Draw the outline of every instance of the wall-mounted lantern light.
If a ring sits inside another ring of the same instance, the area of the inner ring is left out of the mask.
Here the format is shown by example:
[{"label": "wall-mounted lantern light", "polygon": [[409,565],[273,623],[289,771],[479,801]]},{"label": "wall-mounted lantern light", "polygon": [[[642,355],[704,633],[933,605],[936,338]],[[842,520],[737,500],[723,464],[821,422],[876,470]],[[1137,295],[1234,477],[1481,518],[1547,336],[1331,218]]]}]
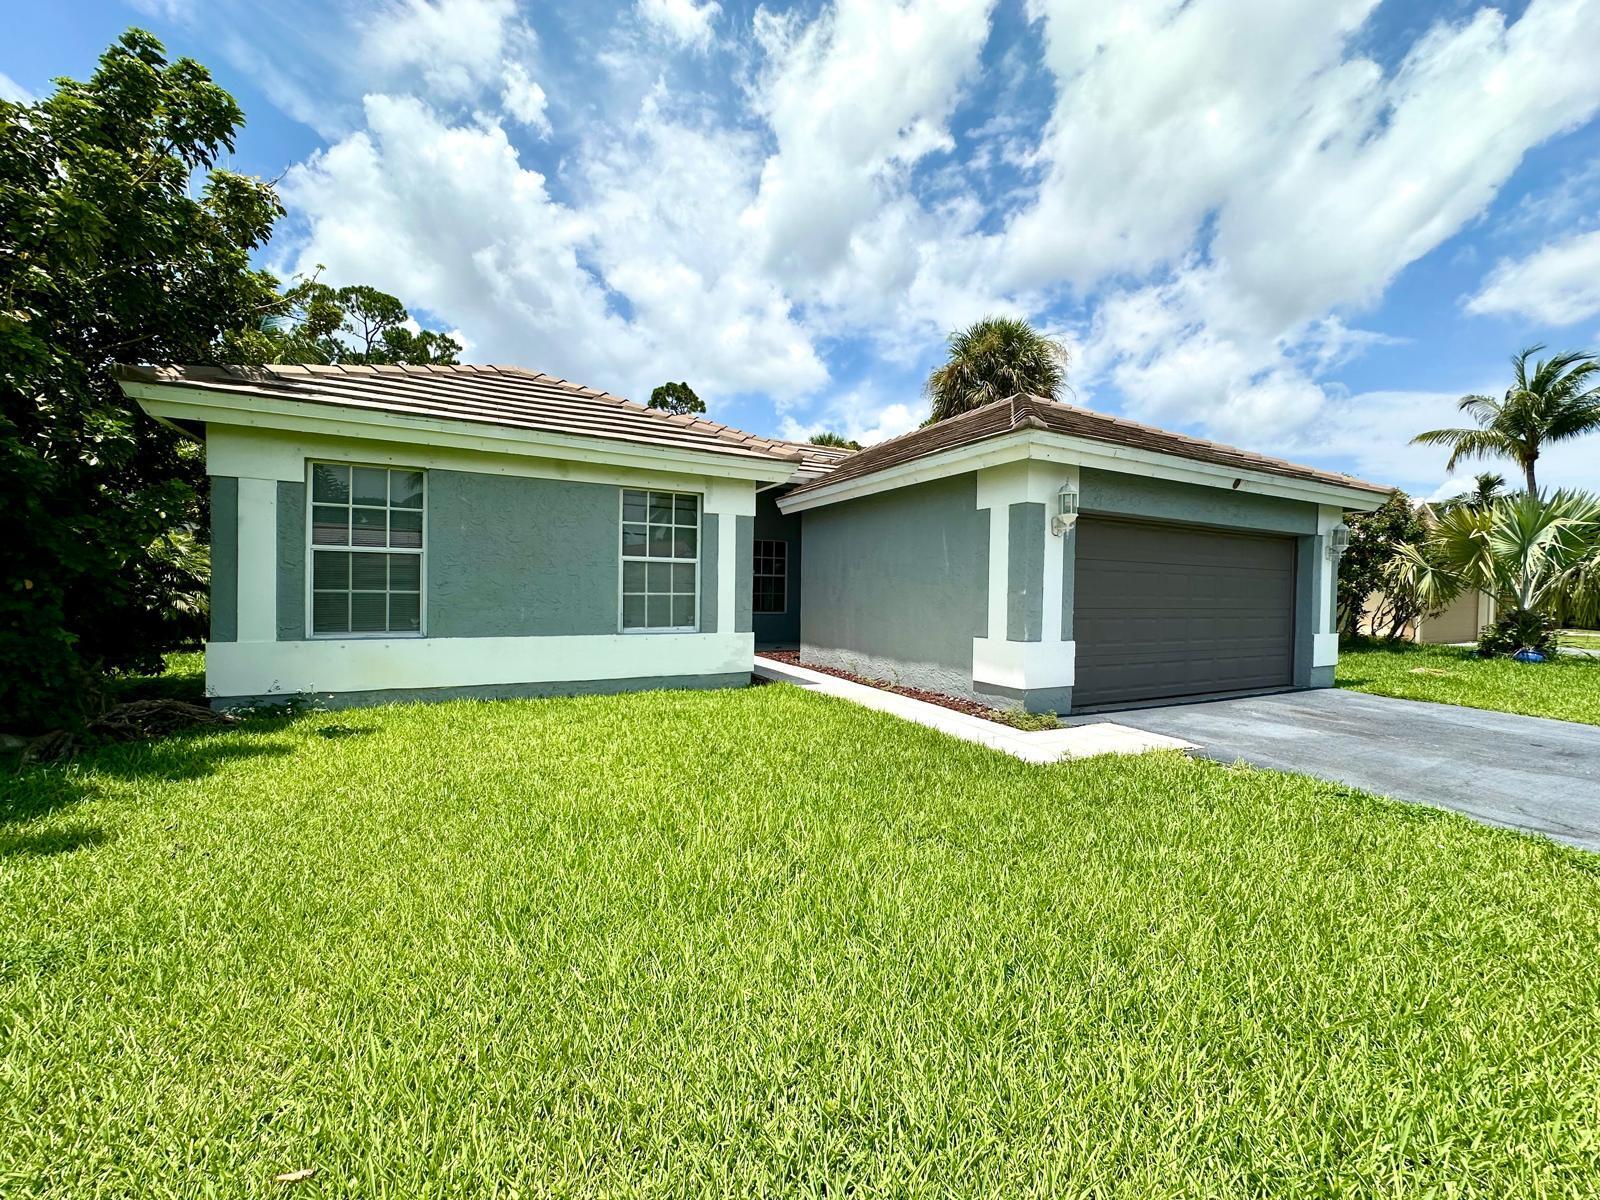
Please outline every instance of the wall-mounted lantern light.
[{"label": "wall-mounted lantern light", "polygon": [[1078,515],[1078,494],[1071,484],[1067,483],[1060,488],[1057,495],[1057,510],[1052,516],[1050,524],[1051,533],[1056,536],[1062,536],[1073,527]]},{"label": "wall-mounted lantern light", "polygon": [[1350,531],[1347,526],[1341,524],[1330,530],[1328,535],[1326,552],[1329,559],[1336,562],[1348,548]]}]

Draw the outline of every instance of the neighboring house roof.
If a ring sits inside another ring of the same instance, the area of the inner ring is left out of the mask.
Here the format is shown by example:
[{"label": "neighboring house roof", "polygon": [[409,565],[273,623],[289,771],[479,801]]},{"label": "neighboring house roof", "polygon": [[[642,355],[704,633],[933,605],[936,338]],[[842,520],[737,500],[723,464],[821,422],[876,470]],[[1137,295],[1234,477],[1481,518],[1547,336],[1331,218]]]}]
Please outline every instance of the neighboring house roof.
[{"label": "neighboring house roof", "polygon": [[1030,428],[1209,463],[1387,495],[1393,489],[1344,475],[1269,457],[1218,443],[1202,440],[1034,396],[1018,394],[863,449],[838,464],[824,477],[807,482],[789,494],[796,497],[818,488],[869,475],[931,455]]},{"label": "neighboring house roof", "polygon": [[859,451],[846,448],[785,441],[775,441],[776,445],[792,450],[800,456],[801,464],[787,483],[793,484],[804,484],[827,476],[843,462]]},{"label": "neighboring house roof", "polygon": [[452,420],[573,436],[590,437],[738,456],[801,462],[804,457],[793,444],[761,438],[703,418],[665,413],[568,381],[516,367],[484,365],[422,366],[160,366],[117,366],[116,377],[123,382],[175,387],[243,397],[254,396],[426,418]]}]

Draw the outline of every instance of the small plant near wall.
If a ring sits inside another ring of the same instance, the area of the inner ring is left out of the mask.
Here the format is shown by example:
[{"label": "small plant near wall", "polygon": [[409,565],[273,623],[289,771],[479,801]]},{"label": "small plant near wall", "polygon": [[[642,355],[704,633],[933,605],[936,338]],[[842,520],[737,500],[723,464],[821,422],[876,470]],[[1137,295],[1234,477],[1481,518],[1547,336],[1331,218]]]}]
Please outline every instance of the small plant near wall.
[{"label": "small plant near wall", "polygon": [[1037,731],[1055,729],[1060,725],[1058,715],[1053,711],[1035,713],[1019,708],[994,710],[991,719],[1012,728],[1024,731]]}]

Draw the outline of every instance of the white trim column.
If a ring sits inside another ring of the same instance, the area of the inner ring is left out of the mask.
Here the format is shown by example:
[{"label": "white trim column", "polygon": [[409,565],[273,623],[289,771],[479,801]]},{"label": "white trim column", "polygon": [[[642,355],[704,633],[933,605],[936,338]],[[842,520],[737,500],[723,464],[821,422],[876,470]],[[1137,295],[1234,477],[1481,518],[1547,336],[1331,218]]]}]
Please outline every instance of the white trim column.
[{"label": "white trim column", "polygon": [[[736,629],[737,584],[741,550],[738,544],[738,517],[745,516],[753,518],[755,513],[755,493],[752,485],[708,479],[705,486],[704,499],[706,514],[716,518],[717,540],[717,622],[715,630],[702,628],[702,632],[733,634]],[[753,633],[750,633],[752,648],[753,654]]]},{"label": "white trim column", "polygon": [[[989,509],[990,521],[987,636],[973,639],[973,679],[976,686],[988,685],[1018,692],[1071,687],[1075,677],[1075,641],[1063,638],[1063,579],[1067,538],[1050,534],[1049,522],[1056,509],[1058,492],[1064,484],[1078,485],[1078,467],[1069,464],[1025,459],[977,471],[977,509]],[[1008,615],[1011,586],[1011,505],[1023,503],[1043,505],[1043,513],[1028,537],[1043,539],[1042,611],[1039,641],[1013,641],[1009,638]]]},{"label": "white trim column", "polygon": [[277,501],[278,480],[241,477],[237,481],[237,641],[242,642],[272,642],[277,640],[277,568],[278,564]]},{"label": "white trim column", "polygon": [[1314,544],[1317,558],[1312,567],[1319,587],[1313,603],[1314,623],[1312,668],[1336,666],[1338,657],[1338,634],[1335,626],[1338,564],[1328,557],[1329,536],[1332,530],[1343,523],[1344,513],[1340,507],[1323,505],[1318,508],[1318,535]]}]

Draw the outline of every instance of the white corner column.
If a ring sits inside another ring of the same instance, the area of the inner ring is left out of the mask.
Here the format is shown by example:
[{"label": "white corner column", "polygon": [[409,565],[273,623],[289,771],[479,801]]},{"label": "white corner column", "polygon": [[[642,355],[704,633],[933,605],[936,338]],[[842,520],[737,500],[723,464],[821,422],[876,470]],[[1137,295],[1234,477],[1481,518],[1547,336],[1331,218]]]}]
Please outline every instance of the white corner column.
[{"label": "white corner column", "polygon": [[[986,636],[973,638],[973,685],[1014,693],[1071,688],[1075,675],[1075,641],[1063,637],[1063,576],[1070,535],[1060,536],[1050,533],[1050,520],[1057,510],[1059,490],[1065,485],[1078,486],[1078,468],[1073,465],[1026,459],[978,471],[976,508],[988,511],[990,524],[987,623]],[[1010,624],[1011,599],[1016,586],[1012,564],[1029,562],[1042,556],[1041,615],[1037,639],[1025,640]],[[1015,532],[1028,541],[1013,543],[1012,505],[1040,505],[1042,509],[1027,512],[1026,525]]]},{"label": "white corner column", "polygon": [[277,640],[277,501],[278,483],[276,479],[239,477],[237,481],[237,553],[238,573],[237,596],[237,642],[271,642]]},{"label": "white corner column", "polygon": [[1318,535],[1314,544],[1317,558],[1312,567],[1317,590],[1312,605],[1315,625],[1312,640],[1312,669],[1336,666],[1338,657],[1338,635],[1336,627],[1336,608],[1338,564],[1328,556],[1331,531],[1343,523],[1345,513],[1338,506],[1319,506]]},{"label": "white corner column", "polygon": [[[702,628],[702,632],[728,634],[737,632],[738,579],[741,562],[738,529],[740,516],[754,520],[756,501],[754,486],[708,478],[704,495],[706,515],[715,519],[717,535],[716,562],[716,629]],[[754,652],[754,631],[744,631],[749,640],[752,659]]]}]

